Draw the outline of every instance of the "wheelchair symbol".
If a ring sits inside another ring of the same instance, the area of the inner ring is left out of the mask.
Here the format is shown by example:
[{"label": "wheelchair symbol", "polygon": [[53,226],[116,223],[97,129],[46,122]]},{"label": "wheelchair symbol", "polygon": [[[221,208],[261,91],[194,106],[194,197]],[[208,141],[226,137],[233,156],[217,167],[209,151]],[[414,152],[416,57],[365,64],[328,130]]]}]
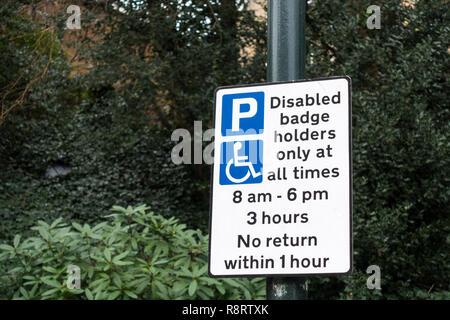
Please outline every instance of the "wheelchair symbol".
[{"label": "wheelchair symbol", "polygon": [[[250,178],[250,174],[254,179],[262,175],[262,172],[256,172],[252,163],[252,162],[248,161],[248,156],[238,156],[238,152],[242,147],[242,142],[236,142],[233,146],[233,158],[229,160],[226,166],[225,172],[226,176],[231,182],[236,183],[240,183],[244,182]],[[248,170],[245,175],[241,178],[237,178],[233,177],[230,171],[232,164],[236,167],[243,167],[247,166]]]}]

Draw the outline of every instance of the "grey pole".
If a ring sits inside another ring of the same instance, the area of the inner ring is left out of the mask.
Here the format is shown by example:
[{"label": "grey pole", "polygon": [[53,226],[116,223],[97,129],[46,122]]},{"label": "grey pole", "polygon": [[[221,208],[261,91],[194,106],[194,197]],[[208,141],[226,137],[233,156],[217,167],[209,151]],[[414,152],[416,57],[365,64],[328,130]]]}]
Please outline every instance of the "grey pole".
[{"label": "grey pole", "polygon": [[296,80],[305,78],[306,49],[305,38],[305,11],[306,9],[305,0],[268,0],[268,68],[267,74],[269,82]]},{"label": "grey pole", "polygon": [[[268,45],[267,74],[268,82],[286,81],[304,79],[305,77],[305,58],[306,54],[305,33],[305,20],[306,0],[268,0]],[[275,278],[267,278],[267,300],[301,300],[306,299],[307,295],[305,278],[296,278],[279,277]]]}]

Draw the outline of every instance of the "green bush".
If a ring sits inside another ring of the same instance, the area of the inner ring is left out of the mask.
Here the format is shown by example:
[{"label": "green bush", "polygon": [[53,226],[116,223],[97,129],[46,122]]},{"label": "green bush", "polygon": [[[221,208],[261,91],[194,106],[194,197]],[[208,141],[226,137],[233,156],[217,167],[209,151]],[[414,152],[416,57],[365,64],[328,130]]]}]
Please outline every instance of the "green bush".
[{"label": "green bush", "polygon": [[[94,226],[76,224],[66,225],[60,217],[50,225],[40,220],[33,229],[39,235],[22,240],[18,234],[11,245],[0,244],[0,298],[15,299],[260,299],[265,297],[265,283],[262,278],[246,279],[214,279],[207,276],[208,237],[202,234],[200,230],[188,230],[174,218],[168,219],[149,211],[146,206],[124,208],[116,206],[111,209],[116,213],[106,216],[113,220],[102,222]],[[67,268],[71,265],[80,267],[81,283],[80,289],[69,289]]]},{"label": "green bush", "polygon": [[[186,185],[193,186],[195,182],[190,179],[187,166],[175,166],[170,159],[171,144],[169,131],[150,127],[145,119],[134,121],[127,116],[127,110],[119,111],[118,106],[104,107],[119,99],[111,92],[110,96],[74,110],[63,112],[63,107],[58,108],[57,112],[46,112],[43,119],[28,120],[29,128],[22,130],[10,131],[19,121],[17,115],[0,127],[0,135],[12,132],[9,136],[11,143],[6,152],[0,154],[0,161],[4,170],[0,176],[0,240],[12,240],[15,234],[27,236],[30,228],[39,220],[49,222],[61,216],[66,221],[94,224],[100,221],[104,211],[116,204],[124,206],[134,203],[146,203],[157,212],[166,217],[179,213],[180,221],[196,228],[203,226],[204,231],[208,220],[207,203],[196,201],[194,188],[185,188]],[[56,164],[62,164],[72,167],[70,173],[64,176],[46,177],[46,170]]]},{"label": "green bush", "polygon": [[[448,52],[450,33],[450,11],[441,9],[447,5],[445,0],[425,1],[414,1],[414,6],[406,6],[402,0],[380,1],[382,21],[381,29],[368,30],[366,26],[366,8],[374,3],[370,0],[364,0],[349,2],[317,0],[308,5],[307,20],[308,50],[312,63],[307,66],[308,78],[347,74],[352,78],[352,104],[353,208],[354,272],[351,277],[327,278],[314,278],[310,284],[310,297],[314,299],[346,298],[357,299],[412,299],[435,298],[449,296],[450,252],[448,209],[450,205],[449,170],[450,113],[448,107],[450,83],[448,79],[450,63]],[[371,265],[378,265],[381,269],[381,291],[367,289],[366,282],[368,275],[365,270]]]}]

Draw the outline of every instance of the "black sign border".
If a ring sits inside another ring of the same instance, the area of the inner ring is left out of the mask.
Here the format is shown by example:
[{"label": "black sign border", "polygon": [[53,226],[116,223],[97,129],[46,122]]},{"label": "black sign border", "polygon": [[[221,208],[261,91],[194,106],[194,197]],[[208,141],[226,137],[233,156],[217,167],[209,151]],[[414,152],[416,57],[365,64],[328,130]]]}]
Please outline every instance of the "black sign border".
[{"label": "black sign border", "polygon": [[261,86],[268,86],[273,85],[297,83],[332,80],[343,79],[348,82],[348,99],[349,103],[348,107],[349,157],[349,206],[350,210],[349,215],[350,233],[349,237],[350,245],[350,267],[348,271],[335,273],[306,273],[284,274],[248,274],[226,275],[215,275],[211,273],[211,258],[212,210],[213,188],[214,171],[216,155],[211,166],[210,189],[209,229],[208,250],[208,275],[212,278],[236,278],[277,277],[316,277],[339,276],[350,276],[353,270],[353,208],[353,179],[352,156],[352,79],[347,75],[343,76],[337,76],[322,78],[318,78],[298,80],[263,83],[246,84],[227,86],[222,86],[215,89],[214,94],[213,127],[215,131],[217,92],[224,89],[243,88]]}]

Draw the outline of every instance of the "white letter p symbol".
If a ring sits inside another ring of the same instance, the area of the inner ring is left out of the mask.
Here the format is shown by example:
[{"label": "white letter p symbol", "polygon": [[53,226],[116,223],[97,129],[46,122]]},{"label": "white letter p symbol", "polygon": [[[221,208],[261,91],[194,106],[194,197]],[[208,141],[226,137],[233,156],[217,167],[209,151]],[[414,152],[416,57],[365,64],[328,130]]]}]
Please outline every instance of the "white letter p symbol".
[{"label": "white letter p symbol", "polygon": [[[252,98],[238,98],[240,99],[235,99],[233,100],[232,111],[232,126],[231,130],[234,131],[239,131],[240,127],[240,119],[246,118],[250,118],[256,115],[257,111],[257,103],[256,99]],[[250,106],[249,110],[245,112],[241,112],[240,108],[242,104],[247,104]]]}]

